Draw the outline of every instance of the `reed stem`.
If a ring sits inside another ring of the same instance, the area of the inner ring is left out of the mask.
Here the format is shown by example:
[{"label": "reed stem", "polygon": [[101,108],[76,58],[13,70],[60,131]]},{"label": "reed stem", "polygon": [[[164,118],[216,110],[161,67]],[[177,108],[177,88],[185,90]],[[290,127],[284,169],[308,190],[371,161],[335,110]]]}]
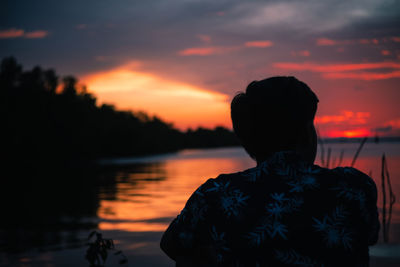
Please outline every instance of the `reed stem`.
[{"label": "reed stem", "polygon": [[358,148],[356,153],[352,161],[351,166],[352,167],[354,166],[357,159],[364,145],[368,138],[369,137],[365,137],[361,142],[359,148]]},{"label": "reed stem", "polygon": [[393,193],[390,178],[386,156],[385,159],[385,163],[384,161],[386,180],[388,186],[389,194],[389,206],[387,223],[386,230],[386,237],[387,243],[389,240],[389,233],[391,221],[392,213],[392,209],[394,204],[396,200],[395,196]]},{"label": "reed stem", "polygon": [[386,244],[387,243],[386,218],[386,199],[385,180],[385,171],[384,173],[385,167],[385,154],[382,155],[381,172],[381,176],[382,198],[382,222],[383,240]]}]

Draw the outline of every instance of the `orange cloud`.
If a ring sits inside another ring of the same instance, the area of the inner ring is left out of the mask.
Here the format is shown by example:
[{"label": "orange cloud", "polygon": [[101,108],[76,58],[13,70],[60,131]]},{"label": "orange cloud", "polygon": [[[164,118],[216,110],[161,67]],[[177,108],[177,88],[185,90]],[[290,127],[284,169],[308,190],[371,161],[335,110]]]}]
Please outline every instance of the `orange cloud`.
[{"label": "orange cloud", "polygon": [[250,41],[245,43],[246,48],[247,47],[251,47],[262,48],[269,47],[273,46],[273,42],[266,40],[259,40],[257,41]]},{"label": "orange cloud", "polygon": [[23,31],[25,30],[12,28],[12,29],[1,31],[0,32],[0,38],[3,39],[16,38],[20,38],[22,37],[30,39],[37,38],[43,38],[47,36],[49,32],[41,30],[31,32],[27,32]]},{"label": "orange cloud", "polygon": [[[309,71],[322,73],[324,78],[331,79],[349,79],[372,80],[378,80],[385,79],[396,78],[400,77],[400,63],[392,62],[359,63],[339,64],[318,64],[306,62],[302,63],[281,62],[279,63],[274,63],[273,66],[277,68],[288,70],[297,71]],[[394,71],[378,72],[359,72],[365,70],[373,70],[375,69],[385,70],[390,69],[394,69]]]},{"label": "orange cloud", "polygon": [[207,90],[190,84],[187,84],[172,80],[167,80],[151,73],[140,71],[138,68],[139,63],[131,63],[108,71],[95,73],[82,77],[82,82],[87,84],[88,90],[96,95],[101,103],[110,103],[121,109],[137,111],[141,110],[151,114],[155,114],[167,121],[172,122],[179,128],[184,129],[190,127],[194,128],[199,126],[212,127],[219,125],[230,127],[230,122],[228,96],[224,94]]},{"label": "orange cloud", "polygon": [[338,64],[319,64],[304,62],[306,63],[297,63],[283,62],[281,63],[275,63],[274,66],[275,67],[288,70],[309,71],[318,72],[336,72],[355,71],[359,70],[380,69],[386,69],[384,68],[393,69],[400,69],[400,63],[392,62],[386,62],[364,63],[360,63]]},{"label": "orange cloud", "polygon": [[46,37],[48,34],[48,32],[47,31],[39,30],[40,31],[27,32],[24,37],[27,38],[31,39],[42,38]]},{"label": "orange cloud", "polygon": [[335,73],[327,73],[323,74],[323,77],[329,79],[353,79],[369,81],[376,80],[381,80],[395,78],[400,78],[400,71],[392,71],[394,72],[384,73],[376,73],[368,72],[348,73],[341,72]]},{"label": "orange cloud", "polygon": [[24,30],[12,28],[12,29],[1,31],[0,32],[0,38],[4,39],[9,38],[15,38],[22,37],[24,34]]},{"label": "orange cloud", "polygon": [[320,38],[316,40],[318,41],[316,42],[318,46],[330,46],[337,45],[337,41],[330,39],[324,38]]},{"label": "orange cloud", "polygon": [[217,47],[197,47],[193,48],[189,48],[179,51],[178,54],[184,56],[203,56],[212,55],[221,52],[221,48]]},{"label": "orange cloud", "polygon": [[358,124],[365,124],[370,116],[370,112],[355,112],[346,110],[342,110],[340,115],[332,115],[316,116],[315,121],[316,124],[326,124],[331,123],[338,124],[343,123],[355,125]]},{"label": "orange cloud", "polygon": [[318,38],[315,43],[319,46],[329,46],[344,45],[348,45],[361,44],[365,45],[368,44],[372,44],[376,45],[383,41],[384,42],[385,42],[389,39],[396,42],[396,38],[399,38],[398,37],[394,37],[390,38],[382,38],[380,42],[377,38],[369,39],[365,39],[343,40],[336,40],[325,38]]},{"label": "orange cloud", "polygon": [[211,55],[220,54],[231,52],[231,51],[240,49],[242,47],[236,46],[210,46],[206,47],[197,47],[189,48],[179,51],[178,54],[182,56],[207,56]]},{"label": "orange cloud", "polygon": [[319,38],[318,40],[317,38],[316,44],[319,46],[327,46],[344,45],[354,44],[357,42],[354,40],[334,40],[326,38]]}]

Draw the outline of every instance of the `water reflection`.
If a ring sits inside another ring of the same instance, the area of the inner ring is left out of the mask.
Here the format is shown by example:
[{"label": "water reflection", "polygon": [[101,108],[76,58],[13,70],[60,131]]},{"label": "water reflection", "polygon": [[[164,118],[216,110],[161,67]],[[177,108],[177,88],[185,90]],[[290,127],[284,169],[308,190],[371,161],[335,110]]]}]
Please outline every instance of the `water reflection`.
[{"label": "water reflection", "polygon": [[[2,219],[0,223],[0,265],[12,265],[16,262],[22,266],[31,266],[26,262],[42,261],[51,262],[50,254],[64,260],[73,248],[79,248],[76,253],[77,262],[84,263],[83,259],[85,239],[92,228],[111,234],[108,238],[113,238],[123,251],[137,259],[138,254],[155,256],[161,262],[165,260],[158,248],[159,238],[170,222],[179,212],[192,192],[209,178],[215,177],[222,173],[230,173],[256,166],[241,148],[227,148],[207,150],[188,150],[173,154],[142,158],[104,160],[101,168],[96,167],[62,170],[26,170],[22,168],[18,173],[8,174],[1,188]],[[371,172],[380,192],[380,156],[384,151],[388,156],[388,162],[392,180],[393,192],[399,196],[400,192],[400,144],[371,144],[367,143],[355,166],[367,173]],[[358,144],[333,144],[332,149],[332,157],[338,157],[340,151],[345,150],[342,166],[350,164]],[[400,203],[396,202],[392,220],[394,224],[400,224]],[[393,241],[399,241],[399,227],[392,227]],[[30,251],[31,254],[22,253],[13,262],[14,252]],[[383,202],[379,193],[379,205]],[[320,164],[318,155],[316,164]]]},{"label": "water reflection", "polygon": [[[138,159],[130,159],[134,162],[144,161],[142,172],[121,172],[117,174],[117,187],[118,197],[114,200],[101,200],[98,216],[104,220],[99,224],[99,228],[104,230],[115,229],[134,232],[139,231],[163,231],[183,207],[186,201],[192,192],[209,178],[216,177],[220,174],[240,171],[254,166],[255,164],[241,148],[232,148],[228,149],[198,150],[187,150],[176,154]],[[366,173],[370,173],[380,189],[380,156],[382,150],[388,154],[394,192],[400,192],[400,179],[396,179],[400,174],[399,161],[400,163],[399,144],[379,144],[367,143],[355,166]],[[332,159],[337,158],[342,150],[344,151],[342,166],[349,165],[357,148],[358,144],[332,144]],[[395,203],[392,221],[395,223],[400,223],[400,203]],[[316,164],[320,164],[320,157],[317,157]],[[123,159],[123,163],[129,163],[129,159]],[[382,202],[380,193],[378,203]],[[114,160],[114,164],[119,162]]]},{"label": "water reflection", "polygon": [[[224,172],[238,171],[254,165],[251,160],[245,160],[237,155],[242,155],[243,151],[235,149],[231,150],[214,150],[206,151],[198,150],[184,151],[173,156],[166,156],[162,161],[157,164],[150,164],[143,168],[141,172],[122,172],[117,174],[117,185],[118,197],[114,200],[102,200],[99,209],[98,216],[104,220],[100,222],[99,227],[102,230],[117,229],[127,231],[163,231],[182,208],[187,199],[195,189],[209,178],[213,178]],[[145,181],[140,184],[139,181]]]}]

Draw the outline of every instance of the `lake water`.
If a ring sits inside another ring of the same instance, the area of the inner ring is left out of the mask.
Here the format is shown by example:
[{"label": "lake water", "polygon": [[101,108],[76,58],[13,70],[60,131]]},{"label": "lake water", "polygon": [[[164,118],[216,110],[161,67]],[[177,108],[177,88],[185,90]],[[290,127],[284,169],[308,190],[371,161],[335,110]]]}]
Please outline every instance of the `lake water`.
[{"label": "lake water", "polygon": [[[33,181],[33,187],[23,189],[23,204],[12,210],[13,215],[6,214],[5,218],[22,218],[13,220],[0,231],[1,243],[0,266],[89,266],[84,258],[86,248],[85,243],[88,235],[93,228],[102,233],[105,238],[112,238],[115,242],[117,249],[121,249],[128,258],[128,266],[175,266],[161,251],[158,244],[163,232],[184,206],[187,199],[196,188],[209,178],[215,177],[222,173],[236,172],[255,166],[255,162],[249,158],[242,148],[222,148],[218,149],[186,150],[177,153],[141,158],[109,159],[102,162],[105,167],[93,171],[87,170],[82,173],[67,172],[63,173],[53,173],[53,179],[46,181],[54,190],[44,190],[45,186],[37,186]],[[400,198],[400,143],[366,143],[356,162],[355,167],[372,176],[378,187],[378,203],[380,208],[382,203],[381,184],[381,155],[386,154],[394,194]],[[394,204],[389,244],[383,244],[381,240],[378,245],[371,248],[371,266],[397,266],[400,262],[400,200]],[[339,163],[339,155],[343,152],[342,166],[349,166],[359,145],[352,142],[342,144],[325,144],[325,154],[331,148],[331,167]],[[118,266],[119,256],[111,256],[107,261],[106,266]],[[318,154],[316,164],[322,165]],[[40,179],[34,174],[31,180]],[[57,176],[64,177],[59,182]],[[16,201],[22,196],[14,196]],[[15,206],[14,200],[8,200]],[[19,225],[20,220],[26,222]]]}]

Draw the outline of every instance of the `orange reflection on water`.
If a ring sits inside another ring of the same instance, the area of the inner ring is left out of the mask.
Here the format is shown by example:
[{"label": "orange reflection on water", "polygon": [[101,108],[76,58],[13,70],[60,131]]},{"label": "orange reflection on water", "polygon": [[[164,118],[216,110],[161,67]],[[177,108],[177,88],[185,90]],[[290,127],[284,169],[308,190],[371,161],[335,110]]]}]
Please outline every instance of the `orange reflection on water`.
[{"label": "orange reflection on water", "polygon": [[136,222],[114,223],[101,222],[99,225],[99,229],[104,230],[120,230],[124,231],[143,232],[152,232],[157,231],[155,232],[165,231],[167,226],[169,226],[164,223],[150,223],[142,222],[144,223]]},{"label": "orange reflection on water", "polygon": [[[164,231],[172,220],[177,216],[194,190],[208,179],[216,177],[222,173],[230,173],[240,171],[255,166],[255,164],[242,149],[234,148],[229,149],[197,150],[188,150],[171,156],[167,156],[160,162],[142,171],[126,173],[122,173],[117,177],[116,192],[115,198],[109,198],[105,197],[101,200],[98,215],[101,220],[99,230],[120,230],[133,232]],[[388,162],[394,194],[398,195],[400,191],[400,156],[398,152],[399,144],[394,145],[388,144],[378,145],[367,142],[354,166],[367,174],[371,174],[378,187],[378,207],[382,206],[381,182],[380,171],[381,165],[380,157],[384,151],[388,154]],[[345,151],[341,166],[349,166],[358,147],[358,144],[325,144],[332,148],[330,167],[335,167],[339,162],[338,158],[341,151]],[[400,222],[400,203],[395,203],[392,222]],[[318,154],[316,164],[320,164],[320,158]]]},{"label": "orange reflection on water", "polygon": [[[98,212],[98,217],[104,220],[99,225],[99,230],[104,230],[117,229],[127,231],[164,231],[167,227],[172,219],[177,216],[184,206],[187,200],[196,189],[209,178],[215,178],[221,173],[228,173],[234,171],[238,171],[256,165],[250,159],[243,161],[243,159],[216,157],[199,158],[197,154],[192,158],[192,151],[183,151],[179,156],[173,159],[168,159],[162,163],[156,173],[130,173],[124,183],[118,183],[116,189],[117,193],[116,200],[102,200]],[[137,181],[146,178],[157,177],[161,179],[149,179],[145,181],[137,182]]]}]

